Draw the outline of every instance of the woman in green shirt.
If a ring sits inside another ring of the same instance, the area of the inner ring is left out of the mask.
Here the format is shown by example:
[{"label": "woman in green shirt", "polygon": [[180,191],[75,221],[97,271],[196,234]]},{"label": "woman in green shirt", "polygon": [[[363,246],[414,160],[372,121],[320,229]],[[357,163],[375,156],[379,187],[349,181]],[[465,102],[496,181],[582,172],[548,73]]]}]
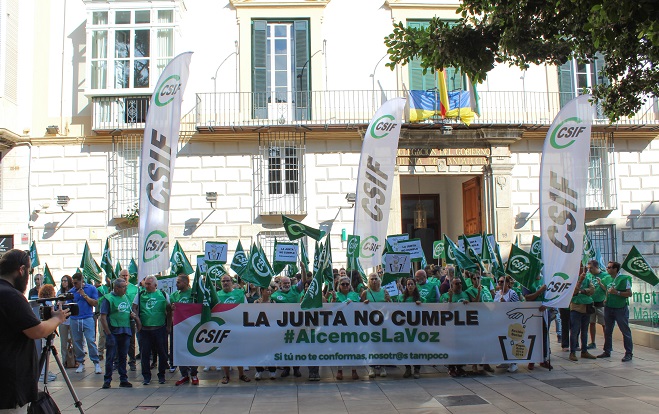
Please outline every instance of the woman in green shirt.
[{"label": "woman in green shirt", "polygon": [[[371,273],[368,277],[368,288],[361,293],[361,301],[365,304],[372,302],[391,302],[388,292],[381,287],[381,281],[380,276],[376,273]],[[381,377],[386,377],[387,375],[385,368],[378,366],[369,366],[368,373],[369,378],[375,378],[376,374],[376,369]]]},{"label": "woman in green shirt", "polygon": [[[358,294],[352,290],[352,287],[350,278],[346,276],[341,276],[338,281],[338,290],[329,292],[327,298],[327,302],[342,303],[360,302],[360,298]],[[343,380],[343,370],[344,366],[339,366],[337,370],[336,380]],[[354,381],[360,378],[357,372],[356,367],[352,366],[351,368],[351,376]]]},{"label": "woman in green shirt", "polygon": [[[399,295],[398,300],[400,302],[412,302],[418,305],[422,304],[421,298],[416,282],[414,278],[410,277],[410,278],[405,279],[405,288],[403,293]],[[405,371],[403,375],[404,378],[409,378],[412,374],[412,367],[409,365],[405,365]],[[420,379],[420,365],[414,365],[414,372],[413,374],[415,379]]]}]

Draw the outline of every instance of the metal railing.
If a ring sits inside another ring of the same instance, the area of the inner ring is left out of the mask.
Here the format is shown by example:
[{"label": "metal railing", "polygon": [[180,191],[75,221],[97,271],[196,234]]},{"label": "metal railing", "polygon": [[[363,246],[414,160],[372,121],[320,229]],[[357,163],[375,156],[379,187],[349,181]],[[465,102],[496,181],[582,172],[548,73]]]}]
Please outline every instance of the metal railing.
[{"label": "metal railing", "polygon": [[[279,125],[331,126],[335,125],[346,126],[367,124],[383,102],[394,97],[406,96],[406,91],[388,90],[337,90],[335,91],[287,92],[276,96],[269,93],[235,92],[198,93],[193,115],[196,129],[233,128]],[[517,125],[548,126],[570,96],[559,92],[479,91],[479,114],[472,125]],[[93,97],[93,130],[143,129],[150,96],[133,96]],[[635,116],[622,118],[614,125],[659,126],[659,111],[656,98],[648,98]],[[598,108],[594,125],[605,125],[609,122]],[[460,119],[448,118],[443,123],[460,123]],[[435,122],[443,120],[436,118],[423,122]]]},{"label": "metal railing", "polygon": [[[375,112],[384,101],[399,96],[406,96],[405,91],[385,90],[347,90],[337,91],[290,92],[276,97],[267,93],[236,92],[204,93],[197,93],[196,118],[197,129],[236,128],[251,126],[296,125],[321,126],[367,124]],[[569,100],[569,96],[560,93],[534,92],[497,92],[481,91],[479,95],[479,109],[480,115],[475,118],[474,125],[550,125],[554,118],[561,108],[561,103]],[[616,125],[659,125],[659,111],[657,107],[656,99],[648,99],[639,112],[633,117],[619,119]],[[594,124],[609,124],[608,120],[598,108]],[[455,119],[445,119],[444,123],[456,123],[461,121]]]}]

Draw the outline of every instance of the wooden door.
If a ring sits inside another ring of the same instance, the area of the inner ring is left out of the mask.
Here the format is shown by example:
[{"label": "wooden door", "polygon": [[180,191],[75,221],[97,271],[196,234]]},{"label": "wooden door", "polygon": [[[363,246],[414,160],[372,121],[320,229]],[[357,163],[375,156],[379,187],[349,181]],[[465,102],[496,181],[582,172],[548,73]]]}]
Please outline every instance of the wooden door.
[{"label": "wooden door", "polygon": [[467,181],[462,184],[463,192],[463,223],[464,233],[468,235],[479,233],[482,231],[482,208],[481,193],[482,195],[481,181],[481,177],[476,177]]}]

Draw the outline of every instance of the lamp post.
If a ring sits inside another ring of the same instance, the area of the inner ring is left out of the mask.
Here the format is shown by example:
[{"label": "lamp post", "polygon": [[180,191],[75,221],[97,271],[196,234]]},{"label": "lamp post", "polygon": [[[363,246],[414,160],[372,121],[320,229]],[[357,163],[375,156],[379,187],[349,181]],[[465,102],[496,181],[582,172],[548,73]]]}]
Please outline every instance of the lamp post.
[{"label": "lamp post", "polygon": [[[238,41],[234,42],[235,47],[235,51],[231,52],[220,64],[215,71],[215,75],[211,78],[214,83],[213,97],[215,122],[216,125],[217,123],[217,87],[216,89],[217,77],[218,71],[229,58],[234,55],[238,56]],[[237,78],[236,81],[237,83]]]},{"label": "lamp post", "polygon": [[378,66],[383,59],[387,56],[388,56],[388,53],[387,53],[379,59],[374,68],[372,73],[369,75],[372,79],[372,91],[373,96],[372,98],[373,110],[375,113],[376,108],[375,107],[375,73]]},{"label": "lamp post", "polygon": [[296,91],[300,94],[297,98],[296,96],[296,101],[300,100],[299,99],[305,91],[302,91],[302,78],[306,67],[310,62],[313,57],[318,53],[322,51],[322,49],[319,49],[311,55],[308,59],[304,64],[301,70],[300,74],[297,75],[297,79],[299,79],[299,89]]}]

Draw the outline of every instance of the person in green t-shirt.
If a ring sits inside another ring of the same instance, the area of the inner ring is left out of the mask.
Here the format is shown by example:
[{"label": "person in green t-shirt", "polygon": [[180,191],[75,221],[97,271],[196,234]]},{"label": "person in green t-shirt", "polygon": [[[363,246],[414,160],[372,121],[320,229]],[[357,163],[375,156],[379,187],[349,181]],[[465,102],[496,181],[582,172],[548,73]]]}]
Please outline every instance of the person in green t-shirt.
[{"label": "person in green t-shirt", "polygon": [[133,303],[133,312],[137,315],[136,319],[139,343],[142,356],[141,362],[143,385],[149,385],[151,380],[151,372],[150,363],[152,346],[155,346],[158,357],[158,379],[160,384],[166,383],[165,372],[168,366],[167,358],[168,332],[171,328],[171,308],[169,296],[163,291],[157,289],[157,277],[148,275],[144,280],[144,290],[138,293]]},{"label": "person in green t-shirt", "polygon": [[[351,303],[360,301],[359,295],[352,290],[351,279],[347,276],[340,276],[338,282],[338,291],[329,291],[327,298],[327,302],[342,303]],[[336,380],[343,380],[343,368],[351,368],[351,374],[353,379],[360,379],[355,366],[348,367],[340,366],[337,369]]]},{"label": "person in green t-shirt", "polygon": [[595,336],[596,338],[596,326],[597,324],[601,325],[603,334],[605,330],[604,311],[604,302],[606,298],[607,285],[611,283],[613,279],[611,277],[608,273],[601,271],[598,260],[590,260],[587,265],[588,271],[591,277],[595,290],[592,296],[595,313],[590,315],[589,331],[590,335],[590,344],[588,345],[588,349],[596,349]]},{"label": "person in green t-shirt", "polygon": [[489,288],[483,286],[481,276],[477,273],[473,273],[469,272],[467,275],[471,282],[471,287],[464,292],[469,296],[471,302],[494,302],[490,292]]},{"label": "person in green t-shirt", "polygon": [[107,294],[100,307],[100,326],[106,336],[107,354],[104,381],[102,388],[106,389],[110,387],[114,367],[116,363],[120,379],[120,387],[132,388],[132,384],[128,380],[126,365],[131,333],[130,326],[130,322],[136,316],[131,310],[131,304],[126,294],[126,283],[122,278],[118,278],[113,283],[113,291]]},{"label": "person in green t-shirt", "polygon": [[[193,303],[191,295],[193,290],[190,287],[190,280],[188,275],[184,273],[180,273],[177,277],[176,282],[177,291],[171,294],[170,299],[172,312],[176,312],[176,306],[178,303],[185,304]],[[180,366],[181,378],[174,384],[178,386],[189,382],[193,385],[199,385],[198,372],[198,366]]]},{"label": "person in green t-shirt", "polygon": [[614,279],[609,283],[607,292],[604,312],[605,320],[605,335],[604,352],[597,357],[600,358],[609,358],[612,351],[612,336],[614,327],[617,324],[623,336],[623,343],[625,350],[625,355],[622,359],[622,362],[628,362],[632,360],[633,356],[633,344],[631,331],[629,327],[629,315],[628,300],[632,295],[632,283],[631,276],[620,274],[621,265],[618,262],[610,261],[607,266],[607,273]]},{"label": "person in green t-shirt", "polygon": [[[234,289],[233,281],[230,275],[226,274],[221,277],[220,281],[222,289],[217,292],[218,302],[222,304],[234,304],[247,303],[244,289]],[[223,384],[227,384],[230,380],[230,371],[229,366],[223,366],[224,376],[221,382]],[[250,382],[250,380],[244,373],[243,366],[238,366],[239,381]]]},{"label": "person in green t-shirt", "polygon": [[462,282],[459,278],[454,278],[451,282],[451,286],[449,290],[440,297],[440,303],[462,303],[466,304],[470,302],[469,296],[463,291]]},{"label": "person in green t-shirt", "polygon": [[[361,293],[360,298],[365,305],[371,302],[392,302],[388,292],[384,289],[382,289],[381,282],[381,278],[378,273],[372,272],[368,277],[368,287]],[[378,374],[382,377],[386,377],[387,373],[384,367],[376,365],[369,365],[368,370],[368,377],[372,379]]]},{"label": "person in green t-shirt", "polygon": [[415,272],[414,276],[420,296],[424,304],[425,303],[438,303],[440,295],[439,290],[437,285],[433,283],[429,283],[425,270],[422,269]]},{"label": "person in green t-shirt", "polygon": [[[131,371],[136,371],[136,335],[137,331],[136,326],[136,322],[133,318],[131,321],[131,336],[128,354],[129,359],[128,364]],[[126,287],[126,294],[131,304],[137,295],[139,289],[135,285],[129,282],[130,276],[128,269],[122,269],[119,274],[119,277],[125,280],[127,284]]]},{"label": "person in green t-shirt", "polygon": [[587,339],[590,316],[587,312],[588,306],[593,304],[592,295],[594,291],[594,287],[590,276],[581,265],[580,273],[574,289],[572,298],[570,304],[570,352],[569,359],[572,361],[577,361],[576,352],[577,345],[580,337],[581,343],[581,358],[592,359],[596,357],[592,355],[587,351]]},{"label": "person in green t-shirt", "polygon": [[[271,293],[270,300],[274,303],[299,303],[301,299],[303,288],[307,278],[307,274],[304,270],[304,266],[301,266],[301,272],[302,278],[297,284],[293,286],[290,278],[286,276],[279,277],[279,289]],[[286,377],[290,375],[290,367],[284,367],[280,377]],[[301,373],[298,365],[293,368],[293,375],[296,377],[300,377]]]},{"label": "person in green t-shirt", "polygon": [[[423,299],[418,288],[417,277],[416,273],[414,278],[408,278],[404,279],[405,287],[403,293],[399,295],[398,302],[404,303],[407,302],[412,302],[421,306]],[[408,365],[405,365],[405,371],[403,375],[404,378],[408,378],[413,375],[415,379],[420,379],[420,365],[413,365],[414,371],[412,374],[412,366]],[[425,276],[425,271],[420,270],[415,273],[424,272]],[[438,288],[434,286],[436,290]]]}]

